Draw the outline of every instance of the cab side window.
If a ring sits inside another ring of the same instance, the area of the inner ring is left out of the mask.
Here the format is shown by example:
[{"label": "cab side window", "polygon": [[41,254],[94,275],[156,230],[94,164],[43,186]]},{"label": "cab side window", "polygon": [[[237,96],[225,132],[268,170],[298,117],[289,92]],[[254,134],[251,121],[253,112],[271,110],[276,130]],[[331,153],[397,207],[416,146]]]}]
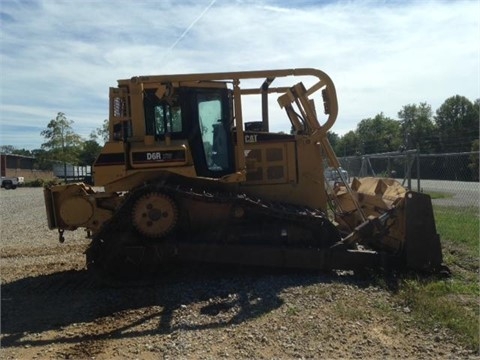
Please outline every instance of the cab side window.
[{"label": "cab side window", "polygon": [[171,107],[169,104],[165,103],[154,106],[153,110],[154,116],[154,132],[156,136],[164,136],[165,134],[180,133],[183,131],[182,126],[181,110],[179,106],[175,107]]},{"label": "cab side window", "polygon": [[153,90],[146,90],[144,96],[144,110],[146,135],[153,135],[158,139],[163,139],[167,133],[173,138],[182,138],[183,131],[184,129],[181,109],[179,104],[177,104],[158,99]]}]

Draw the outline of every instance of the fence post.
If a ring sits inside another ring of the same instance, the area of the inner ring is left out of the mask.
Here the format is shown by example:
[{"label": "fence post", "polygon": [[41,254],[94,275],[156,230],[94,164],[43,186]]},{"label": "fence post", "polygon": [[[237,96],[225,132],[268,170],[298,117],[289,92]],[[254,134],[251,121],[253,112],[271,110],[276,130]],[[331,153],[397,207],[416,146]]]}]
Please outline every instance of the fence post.
[{"label": "fence post", "polygon": [[420,151],[418,145],[417,148],[416,154],[417,170],[417,192],[419,192],[421,191],[420,176]]},{"label": "fence post", "polygon": [[406,158],[407,176],[407,186],[410,191],[412,189],[411,184],[411,168],[410,164],[411,164],[410,154],[407,150],[406,154]]}]

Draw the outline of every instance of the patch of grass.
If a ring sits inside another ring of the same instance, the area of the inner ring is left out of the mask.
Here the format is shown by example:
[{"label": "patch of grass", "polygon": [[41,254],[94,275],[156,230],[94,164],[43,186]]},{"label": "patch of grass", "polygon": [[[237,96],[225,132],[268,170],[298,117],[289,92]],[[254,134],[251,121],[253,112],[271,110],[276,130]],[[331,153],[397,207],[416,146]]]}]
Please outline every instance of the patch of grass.
[{"label": "patch of grass", "polygon": [[434,207],[437,229],[441,237],[445,264],[451,269],[453,275],[446,279],[431,279],[411,278],[403,279],[397,297],[399,302],[410,307],[418,325],[430,329],[440,326],[451,330],[462,344],[479,353],[480,349],[479,337],[480,329],[479,321],[480,315],[479,255],[479,208]]},{"label": "patch of grass", "polygon": [[479,252],[479,236],[480,224],[479,209],[475,207],[456,207],[434,206],[434,213],[438,232],[443,240],[464,244],[469,248],[468,251],[472,253],[478,258]]},{"label": "patch of grass", "polygon": [[296,316],[300,314],[300,311],[298,307],[294,305],[288,303],[286,313],[289,316]]},{"label": "patch of grass", "polygon": [[431,198],[432,199],[439,199],[448,198],[452,198],[454,195],[450,193],[438,192],[429,192],[427,193]]},{"label": "patch of grass", "polygon": [[350,305],[351,304],[346,304],[341,301],[337,301],[333,304],[333,308],[337,315],[344,319],[354,321],[362,320],[365,318],[365,314],[364,314],[355,307]]},{"label": "patch of grass", "polygon": [[413,315],[419,325],[431,329],[440,326],[450,329],[455,335],[461,343],[477,352],[480,350],[479,345],[479,325],[478,320],[480,315],[478,303],[479,289],[471,284],[463,284],[457,279],[428,282],[414,280],[405,280],[398,295],[401,300],[413,310]]},{"label": "patch of grass", "polygon": [[479,294],[479,283],[475,283],[460,281],[464,279],[457,279],[454,277],[451,279],[426,283],[423,287],[426,293],[432,296],[446,296],[450,294],[475,295]]}]

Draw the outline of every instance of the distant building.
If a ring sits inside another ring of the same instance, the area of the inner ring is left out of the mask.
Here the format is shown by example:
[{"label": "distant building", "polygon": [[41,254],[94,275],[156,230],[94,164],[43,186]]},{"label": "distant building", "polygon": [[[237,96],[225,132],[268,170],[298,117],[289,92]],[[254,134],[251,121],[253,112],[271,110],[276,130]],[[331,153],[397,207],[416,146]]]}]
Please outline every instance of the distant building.
[{"label": "distant building", "polygon": [[7,169],[13,169],[34,170],[34,165],[35,159],[34,157],[18,155],[14,154],[1,154],[1,176],[7,176]]},{"label": "distant building", "polygon": [[53,171],[43,171],[35,170],[34,166],[35,162],[35,157],[19,155],[15,154],[0,154],[0,168],[1,176],[14,177],[24,177],[25,181],[30,181],[41,178],[42,179],[53,179]]}]

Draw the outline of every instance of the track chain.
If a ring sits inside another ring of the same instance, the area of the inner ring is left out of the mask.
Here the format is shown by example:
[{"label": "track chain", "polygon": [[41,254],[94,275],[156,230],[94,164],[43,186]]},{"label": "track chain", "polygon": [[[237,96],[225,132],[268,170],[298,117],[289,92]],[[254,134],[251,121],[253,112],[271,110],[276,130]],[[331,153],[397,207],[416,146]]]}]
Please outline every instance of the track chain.
[{"label": "track chain", "polygon": [[330,231],[335,231],[334,227],[323,211],[281,202],[268,201],[242,194],[218,191],[214,192],[196,189],[190,186],[171,184],[161,182],[143,185],[124,195],[125,199],[109,221],[104,223],[100,231],[92,235],[92,242],[87,251],[87,264],[98,272],[110,271],[110,262],[116,262],[115,258],[123,249],[124,245],[145,247],[145,253],[155,252],[154,246],[146,244],[143,240],[142,236],[135,231],[131,218],[131,210],[137,199],[144,194],[150,192],[162,192],[175,198],[184,197],[208,203],[229,203],[236,206],[241,206],[247,211],[252,212],[256,215],[273,219],[279,222],[294,223],[301,226],[306,225],[321,228],[329,227]]}]

